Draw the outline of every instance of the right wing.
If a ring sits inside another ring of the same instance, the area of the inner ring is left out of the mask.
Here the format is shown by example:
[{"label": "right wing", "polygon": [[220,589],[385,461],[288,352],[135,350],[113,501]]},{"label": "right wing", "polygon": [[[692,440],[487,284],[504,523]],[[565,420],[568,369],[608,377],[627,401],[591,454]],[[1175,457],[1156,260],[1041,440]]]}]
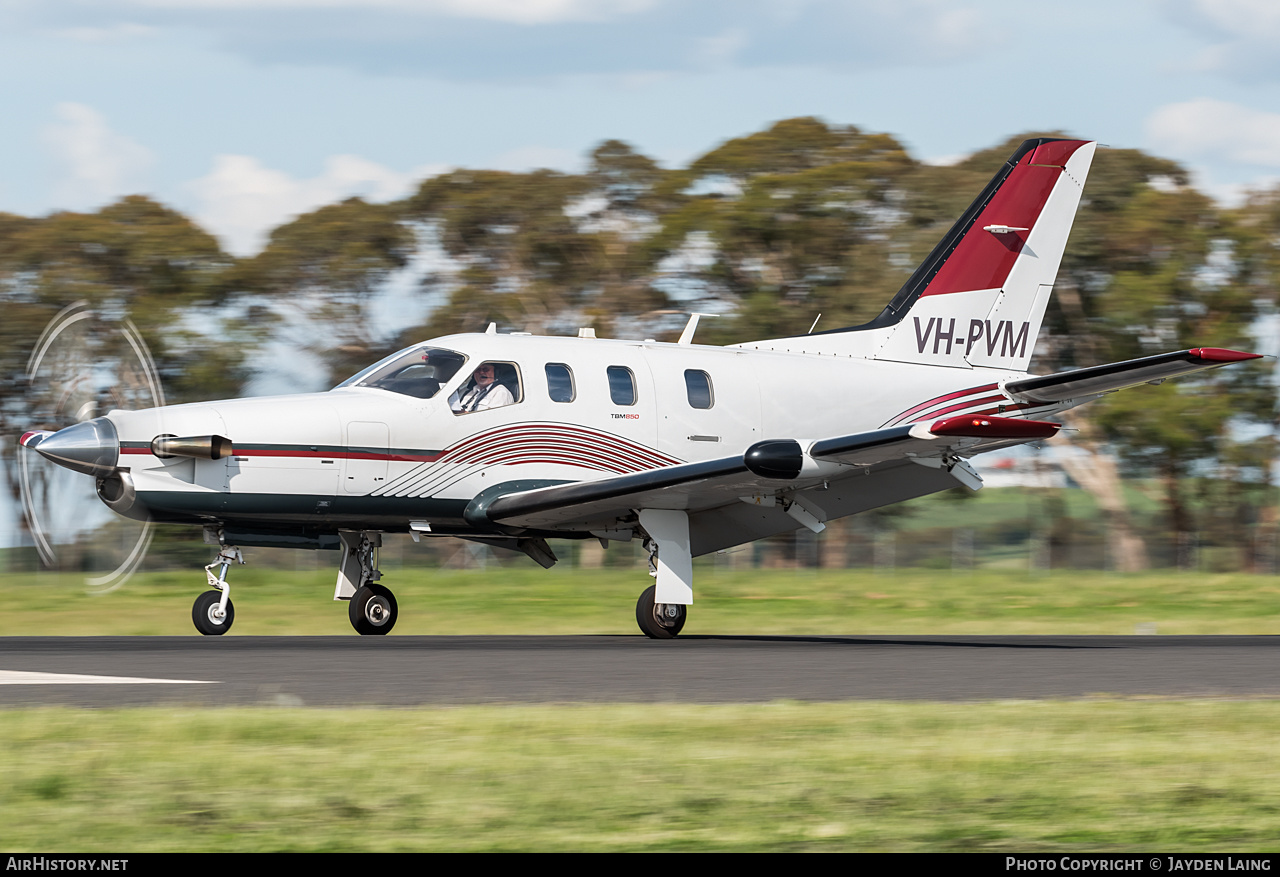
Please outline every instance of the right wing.
[{"label": "right wing", "polygon": [[962,415],[927,424],[921,423],[830,438],[810,443],[806,451],[797,440],[765,440],[752,445],[744,455],[515,492],[479,500],[464,513],[469,521],[484,520],[511,528],[588,530],[609,529],[639,509],[678,509],[693,514],[728,505],[753,497],[800,490],[831,478],[866,472],[882,464],[895,465],[913,462],[948,473],[973,487],[971,476],[954,472],[958,453],[968,454],[1052,436],[1059,430],[1059,424],[982,415]]},{"label": "right wing", "polygon": [[1102,394],[1144,383],[1157,383],[1169,378],[1261,357],[1263,355],[1218,348],[1196,348],[1043,376],[1025,378],[1007,382],[1003,389],[1013,397],[1036,403],[1054,403]]}]

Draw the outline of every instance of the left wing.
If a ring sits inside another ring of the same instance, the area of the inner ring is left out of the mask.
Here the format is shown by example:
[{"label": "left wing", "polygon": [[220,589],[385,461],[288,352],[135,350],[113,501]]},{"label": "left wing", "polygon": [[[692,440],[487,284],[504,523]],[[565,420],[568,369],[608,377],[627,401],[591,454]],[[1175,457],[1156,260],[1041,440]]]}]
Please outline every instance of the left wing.
[{"label": "left wing", "polygon": [[752,445],[743,455],[519,492],[484,499],[466,511],[468,520],[482,518],[503,526],[536,529],[608,530],[638,509],[675,509],[695,513],[753,499],[769,506],[778,491],[796,491],[833,479],[912,462],[949,473],[955,479],[976,488],[982,482],[958,456],[1053,436],[1060,427],[1054,423],[988,416],[967,415],[940,420],[930,425],[921,423],[830,438],[808,443],[807,449],[797,440],[767,440]]}]

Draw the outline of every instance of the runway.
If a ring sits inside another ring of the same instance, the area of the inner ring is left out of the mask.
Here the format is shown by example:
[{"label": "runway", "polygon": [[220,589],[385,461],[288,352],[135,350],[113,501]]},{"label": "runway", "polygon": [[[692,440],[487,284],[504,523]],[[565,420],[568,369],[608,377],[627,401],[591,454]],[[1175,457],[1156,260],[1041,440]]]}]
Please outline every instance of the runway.
[{"label": "runway", "polygon": [[163,704],[218,705],[392,706],[508,702],[757,702],[784,699],[823,701],[866,699],[964,701],[1003,699],[1117,697],[1280,698],[1280,637],[831,637],[693,637],[653,642],[640,636],[292,637],[192,637],[17,637],[0,639],[0,706],[54,704],[99,707]]}]

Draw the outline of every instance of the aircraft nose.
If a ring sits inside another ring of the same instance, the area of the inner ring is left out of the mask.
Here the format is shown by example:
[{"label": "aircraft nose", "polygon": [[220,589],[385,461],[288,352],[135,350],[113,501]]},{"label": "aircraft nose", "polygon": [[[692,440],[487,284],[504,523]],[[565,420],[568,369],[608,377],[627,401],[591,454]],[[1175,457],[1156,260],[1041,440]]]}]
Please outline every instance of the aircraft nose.
[{"label": "aircraft nose", "polygon": [[120,449],[117,432],[113,424],[103,416],[62,429],[54,433],[40,432],[28,433],[22,437],[21,444],[36,451],[50,461],[69,469],[94,476],[103,477],[115,471]]}]

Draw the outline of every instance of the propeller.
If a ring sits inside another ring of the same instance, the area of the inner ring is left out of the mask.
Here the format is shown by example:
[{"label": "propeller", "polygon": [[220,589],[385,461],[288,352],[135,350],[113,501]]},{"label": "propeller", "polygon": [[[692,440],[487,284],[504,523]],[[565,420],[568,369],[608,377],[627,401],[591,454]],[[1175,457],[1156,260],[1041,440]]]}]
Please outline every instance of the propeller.
[{"label": "propeller", "polygon": [[[127,318],[100,313],[83,300],[65,307],[46,325],[27,363],[27,411],[35,430],[23,436],[18,456],[20,487],[24,517],[41,560],[48,567],[60,566],[77,555],[88,556],[86,585],[91,592],[106,593],[122,586],[140,566],[154,535],[151,521],[129,520],[114,514],[98,499],[94,475],[103,474],[100,463],[77,454],[74,439],[81,431],[89,435],[107,421],[93,420],[113,409],[140,409],[164,406],[164,395],[154,361],[136,326]],[[59,429],[61,445],[71,449],[55,463],[33,449]]]}]

